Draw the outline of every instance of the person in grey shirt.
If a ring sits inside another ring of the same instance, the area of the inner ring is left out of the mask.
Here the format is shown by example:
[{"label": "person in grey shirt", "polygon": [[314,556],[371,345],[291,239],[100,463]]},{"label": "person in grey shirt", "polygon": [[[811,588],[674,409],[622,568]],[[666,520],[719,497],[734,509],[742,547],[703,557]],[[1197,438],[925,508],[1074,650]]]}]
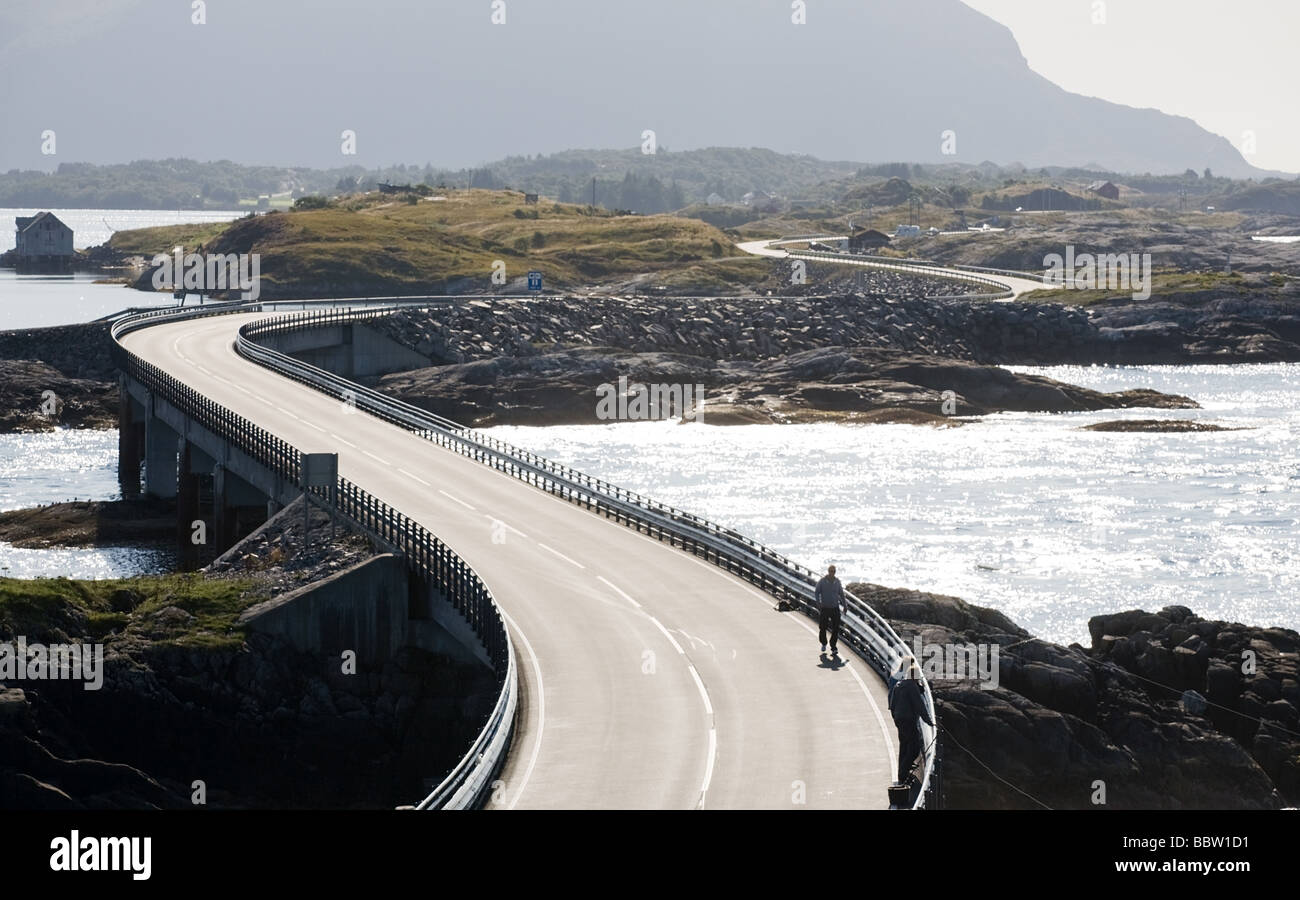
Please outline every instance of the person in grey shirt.
[{"label": "person in grey shirt", "polygon": [[823,654],[827,649],[827,632],[829,628],[829,644],[832,655],[838,655],[837,642],[842,620],[842,611],[846,609],[846,599],[842,584],[836,576],[836,566],[830,565],[826,575],[816,584],[815,601],[819,614],[819,639]]}]

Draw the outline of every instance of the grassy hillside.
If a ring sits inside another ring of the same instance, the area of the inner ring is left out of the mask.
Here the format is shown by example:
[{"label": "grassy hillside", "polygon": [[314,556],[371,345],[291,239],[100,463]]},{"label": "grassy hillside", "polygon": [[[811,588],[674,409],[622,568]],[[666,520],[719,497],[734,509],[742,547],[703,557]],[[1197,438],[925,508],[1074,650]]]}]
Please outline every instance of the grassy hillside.
[{"label": "grassy hillside", "polygon": [[[0,630],[42,641],[55,639],[59,633],[93,642],[103,640],[111,634],[129,634],[189,646],[236,647],[243,641],[243,631],[235,622],[243,611],[265,597],[250,595],[251,581],[207,579],[194,573],[121,579],[75,580],[62,578],[26,580],[0,578]],[[162,624],[159,614],[170,608],[181,609],[188,617],[173,615]]]},{"label": "grassy hillside", "polygon": [[[150,255],[183,245],[187,252],[261,254],[262,296],[331,296],[442,291],[519,290],[530,269],[543,272],[547,290],[674,273],[697,266],[706,272],[717,265],[761,278],[768,266],[760,260],[738,262],[728,259],[738,254],[728,235],[704,222],[680,217],[624,215],[546,200],[529,206],[520,192],[476,190],[448,191],[434,196],[363,194],[341,198],[322,208],[277,212],[211,226],[179,226],[116,233],[109,244],[117,251]],[[504,262],[507,285],[494,285],[491,279],[496,261]]]}]

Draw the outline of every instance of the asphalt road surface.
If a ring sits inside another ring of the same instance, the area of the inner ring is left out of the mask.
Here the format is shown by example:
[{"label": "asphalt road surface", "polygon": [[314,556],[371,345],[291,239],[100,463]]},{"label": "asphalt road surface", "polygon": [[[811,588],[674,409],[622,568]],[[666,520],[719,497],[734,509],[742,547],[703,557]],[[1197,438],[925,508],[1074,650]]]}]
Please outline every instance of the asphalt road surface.
[{"label": "asphalt road surface", "polygon": [[887,715],[884,685],[866,663],[846,651],[840,663],[821,657],[814,624],[798,613],[778,613],[771,598],[714,566],[422,439],[243,359],[234,350],[235,331],[260,313],[201,319],[148,327],[122,339],[132,352],[305,452],[338,452],[340,474],[430,529],[471,565],[489,587],[509,622],[519,658],[521,702],[513,746],[490,805],[494,808],[885,808],[895,757],[895,736]]}]

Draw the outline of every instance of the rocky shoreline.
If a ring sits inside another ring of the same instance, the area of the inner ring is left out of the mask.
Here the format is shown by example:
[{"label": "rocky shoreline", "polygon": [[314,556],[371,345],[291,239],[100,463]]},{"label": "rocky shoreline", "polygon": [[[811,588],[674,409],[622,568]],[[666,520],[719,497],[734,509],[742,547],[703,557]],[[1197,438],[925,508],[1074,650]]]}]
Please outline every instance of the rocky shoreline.
[{"label": "rocky shoreline", "polygon": [[[0,643],[23,635],[29,643],[99,642],[104,645],[102,688],[87,692],[80,681],[11,681],[0,683],[0,807],[7,809],[99,809],[194,808],[195,779],[203,781],[206,808],[387,808],[416,801],[427,791],[426,779],[447,771],[469,746],[495,698],[492,676],[480,668],[411,647],[378,666],[359,661],[356,675],[342,673],[337,656],[299,652],[278,638],[242,629],[237,614],[279,593],[325,578],[383,551],[363,535],[344,530],[331,546],[302,548],[300,507],[291,506],[202,575],[149,577],[106,583],[0,581]],[[313,529],[328,528],[326,515],[314,510]],[[39,586],[39,602],[26,599]]]},{"label": "rocky shoreline", "polygon": [[140,499],[126,501],[78,501],[54,503],[39,507],[0,512],[0,540],[19,548],[33,548],[101,546],[119,546],[127,544],[161,545],[175,542],[177,533],[175,500]]},{"label": "rocky shoreline", "polygon": [[1107,395],[1039,377],[1012,374],[998,364],[1042,362],[1033,358],[1056,341],[1055,363],[1068,350],[1078,363],[1088,328],[1108,356],[1121,344],[1078,307],[930,301],[891,301],[851,295],[821,297],[730,300],[594,298],[503,302],[477,301],[426,310],[403,310],[367,326],[430,361],[428,366],[372,379],[377,388],[446,417],[480,427],[503,424],[582,424],[603,421],[594,391],[626,377],[628,384],[702,385],[706,397],[704,422],[714,424],[832,421],[934,421],[1001,411],[1058,412],[1137,407],[1196,408],[1192,400],[1143,390]]},{"label": "rocky shoreline", "polygon": [[118,413],[117,371],[111,360],[109,327],[104,322],[0,332],[0,433],[51,431],[59,427],[90,428],[116,428]]},{"label": "rocky shoreline", "polygon": [[[625,374],[632,381],[705,384],[716,422],[921,421],[1002,410],[1057,411],[1135,406],[1178,407],[1178,399],[1131,397],[1119,404],[1061,384],[1059,396],[1035,399],[1028,383],[1008,392],[1004,365],[1120,364],[1129,365],[1300,361],[1300,299],[1187,296],[1163,302],[1104,301],[1084,307],[1055,303],[981,303],[847,293],[839,294],[748,298],[597,297],[465,301],[397,313],[368,325],[428,360],[429,365],[374,382],[386,390],[468,424],[597,422],[592,390]],[[117,401],[107,325],[91,324],[0,333],[0,431],[37,431],[60,427],[112,427]]]},{"label": "rocky shoreline", "polygon": [[847,588],[883,615],[910,646],[998,646],[998,685],[990,690],[968,679],[931,681],[942,730],[943,780],[947,808],[1275,809],[1300,804],[1300,635],[1296,631],[1202,619],[1183,606],[1169,606],[1155,613],[1133,610],[1091,618],[1091,647],[1061,646],[1032,636],[1001,613],[956,598],[855,583]]},{"label": "rocky shoreline", "polygon": [[617,388],[622,378],[629,385],[680,385],[688,406],[698,384],[706,400],[698,409],[690,408],[686,420],[718,425],[831,421],[941,423],[961,424],[959,418],[1001,412],[1069,412],[1127,408],[1194,409],[1199,405],[1190,398],[1145,390],[1104,393],[1045,378],[940,357],[912,355],[890,349],[809,350],[768,361],[713,360],[681,354],[588,348],[522,357],[510,357],[421,369],[382,377],[375,382],[380,391],[469,426],[598,424],[609,419],[598,401],[602,386]]}]

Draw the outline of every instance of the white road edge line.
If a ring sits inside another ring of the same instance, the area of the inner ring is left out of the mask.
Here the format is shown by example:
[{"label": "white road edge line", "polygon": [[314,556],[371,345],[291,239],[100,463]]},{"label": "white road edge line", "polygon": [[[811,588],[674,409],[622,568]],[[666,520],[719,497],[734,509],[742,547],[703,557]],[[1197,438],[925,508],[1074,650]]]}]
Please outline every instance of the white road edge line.
[{"label": "white road edge line", "polygon": [[517,633],[526,649],[537,681],[537,730],[529,760],[514,796],[506,808],[510,810],[515,808],[535,768],[540,751],[545,723],[545,692],[541,667],[536,654],[526,635],[509,614],[502,608],[498,607],[504,619]]},{"label": "white road edge line", "polygon": [[709,732],[709,750],[705,774],[702,787],[700,800],[697,808],[701,810],[704,806],[708,789],[710,785],[714,767],[714,762],[717,750],[717,741],[716,728],[711,726]]}]

